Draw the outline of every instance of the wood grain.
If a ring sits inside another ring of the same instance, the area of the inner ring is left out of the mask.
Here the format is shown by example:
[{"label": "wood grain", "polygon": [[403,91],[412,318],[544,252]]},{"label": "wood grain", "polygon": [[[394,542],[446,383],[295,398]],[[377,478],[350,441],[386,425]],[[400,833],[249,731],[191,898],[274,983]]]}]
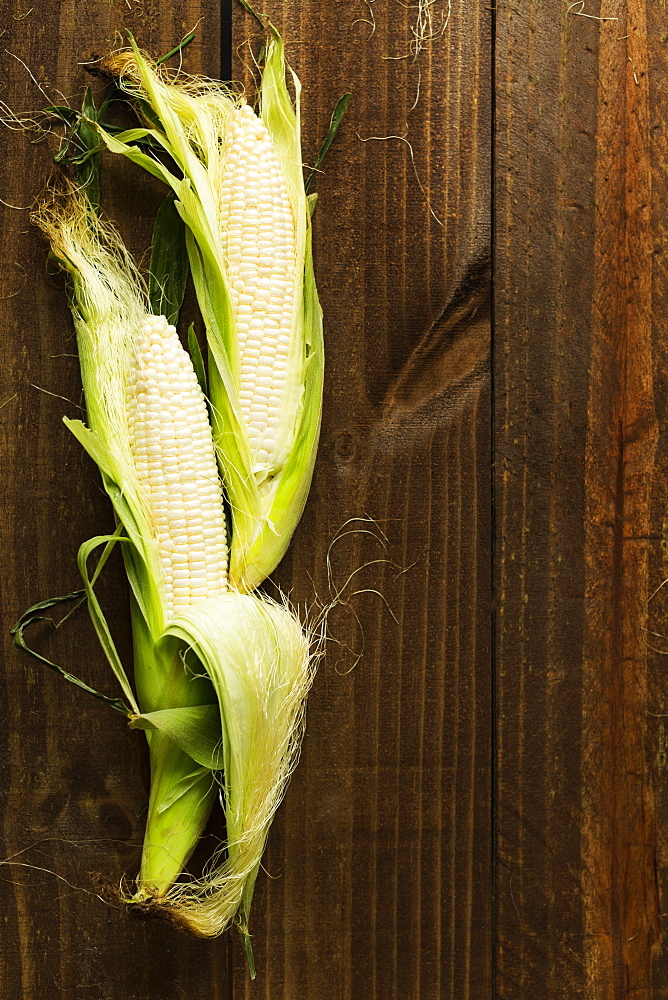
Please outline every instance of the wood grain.
[{"label": "wood grain", "polygon": [[[360,659],[332,642],[310,698],[303,755],[273,829],[252,920],[260,975],[251,985],[238,957],[234,967],[234,998],[488,999],[491,989],[489,471],[490,12],[455,1],[448,31],[430,43],[415,64],[408,57],[415,9],[387,0],[338,4],[272,2],[262,7],[282,29],[292,64],[303,82],[304,157],[313,159],[335,101],[345,91],[353,93],[346,118],[316,186],[320,196],[315,221],[316,269],[325,317],[328,367],[323,442],[309,506],[277,580],[303,601],[315,593],[327,600],[326,551],[341,528],[373,528],[348,519],[369,516],[388,539],[383,549],[366,534],[347,534],[331,552],[336,587],[365,562],[388,559],[362,570],[343,593],[351,602],[331,613],[332,638],[361,652]],[[240,14],[234,20],[235,47],[253,30],[252,20]]]},{"label": "wood grain", "polygon": [[[13,649],[7,633],[12,622],[33,602],[77,588],[76,549],[83,540],[111,527],[112,517],[96,471],[61,422],[62,415],[79,416],[80,391],[76,350],[61,277],[47,272],[45,243],[29,224],[27,212],[1,206],[2,301],[3,344],[0,391],[3,476],[0,528],[2,535],[2,638],[3,642],[0,830],[2,836],[0,910],[0,995],[4,999],[176,1000],[180,997],[222,1000],[228,995],[225,944],[194,941],[167,926],[128,919],[120,902],[98,896],[102,884],[118,886],[123,875],[133,876],[138,867],[147,785],[145,745],[117,716]],[[89,79],[81,63],[106,52],[120,29],[130,27],[147,48],[166,52],[201,16],[208,28],[183,58],[190,69],[217,69],[219,36],[217,4],[192,0],[183,5],[82,2],[3,3],[2,98],[17,112],[37,111],[63,91],[76,106]],[[46,182],[57,145],[50,137],[36,145],[31,136],[3,128],[2,199],[13,205],[28,206]],[[103,690],[113,691],[112,678],[84,613],[56,637],[41,636],[38,641],[56,659]],[[150,216],[160,197],[159,189],[142,183],[133,198],[126,173],[121,222],[134,250],[143,253],[150,237]],[[117,563],[103,586],[102,599],[126,662],[130,659],[127,590]],[[114,180],[110,164],[105,195],[118,204],[121,182]]]},{"label": "wood grain", "polygon": [[[665,851],[665,795],[655,795],[661,765],[660,740],[666,689],[665,667],[649,655],[648,600],[662,580],[660,534],[665,502],[665,335],[661,324],[666,282],[662,243],[665,226],[665,96],[658,82],[665,71],[665,28],[662,12],[633,0],[608,11],[593,5],[586,12],[616,19],[599,21],[548,4],[500,5],[497,12],[497,116],[495,348],[498,635],[497,639],[497,996],[513,999],[535,997],[604,1000],[668,995],[662,952],[660,892]],[[652,604],[655,631],[664,631],[661,600]]]},{"label": "wood grain", "polygon": [[[335,99],[346,88],[354,92],[349,114],[320,183],[315,255],[327,325],[329,372],[321,457],[306,517],[277,579],[301,603],[330,599],[325,559],[337,533],[345,530],[331,551],[333,589],[345,588],[330,621],[332,639],[313,694],[303,758],[273,831],[252,917],[260,977],[251,987],[238,951],[227,969],[227,942],[199,943],[162,924],[133,922],[101,887],[137,870],[147,778],[143,742],[125,731],[123,723],[5,645],[1,818],[6,881],[0,900],[0,996],[29,998],[230,999],[237,996],[487,998],[491,972],[489,431],[490,15],[455,2],[449,28],[413,62],[408,58],[414,11],[386,0],[373,6],[270,4],[304,84],[305,156],[313,159]],[[82,395],[61,278],[45,271],[45,248],[23,212],[2,208],[4,381],[0,398],[5,472],[2,618],[7,626],[33,601],[77,586],[74,555],[80,541],[110,526],[111,515],[94,471],[59,422],[63,411],[77,414]],[[50,3],[35,9],[4,3],[5,47],[25,62],[52,101],[60,90],[77,102],[87,79],[81,63],[106,51],[124,25],[151,51],[164,51],[202,16],[202,27],[185,57],[185,68],[216,73],[227,35],[222,18],[229,4]],[[106,175],[105,201],[137,256],[143,254],[160,191],[152,183],[118,162]],[[3,161],[3,199],[28,206],[50,169],[51,140],[32,146],[23,133],[8,133]],[[88,622],[80,615],[74,627],[38,637],[48,654],[108,690],[109,677]],[[123,656],[130,658],[126,586],[117,563],[102,587],[102,599]],[[45,101],[22,64],[5,57],[6,100],[16,110],[40,108]],[[234,37],[239,73],[252,22],[236,12]]]},{"label": "wood grain", "polygon": [[[662,6],[634,0],[610,6],[499,2],[493,10],[453,0],[448,28],[413,61],[410,51],[415,10],[394,0],[321,4],[270,0],[265,9],[281,28],[304,87],[304,156],[312,161],[337,96],[352,91],[350,109],[317,185],[316,264],[326,323],[328,374],[322,446],[308,510],[275,580],[302,608],[340,597],[330,616],[331,639],[313,691],[302,758],[272,831],[251,917],[259,976],[250,983],[237,944],[195,941],[162,924],[132,921],[105,888],[137,868],[147,781],[144,746],[117,718],[13,651],[5,634],[0,739],[1,797],[0,998],[268,1000],[489,1000],[668,1000],[668,964],[663,933],[668,855],[666,620],[668,357],[663,319],[668,309],[666,262],[668,31]],[[0,372],[2,619],[6,627],[33,601],[77,586],[74,556],[78,543],[112,523],[96,474],[60,423],[63,412],[78,414],[80,387],[61,277],[46,274],[44,246],[21,210],[2,206],[0,305],[5,348]],[[59,90],[78,101],[87,78],[81,63],[104,52],[125,25],[151,50],[165,50],[202,16],[202,29],[184,57],[186,68],[214,73],[229,61],[226,3],[49,2],[38,8],[4,2],[3,96],[15,110],[38,109],[45,102],[18,56],[53,100]],[[160,191],[152,182],[117,163],[107,174],[105,198],[135,253],[143,254]],[[27,206],[47,176],[53,145],[7,131],[2,164],[2,200]],[[108,690],[109,676],[86,618],[40,641],[52,656]],[[126,585],[115,563],[101,591],[121,651],[130,659]],[[234,75],[250,84],[253,22],[236,7],[233,22]],[[493,48],[495,133],[491,128]],[[493,383],[488,358],[494,324]]]}]

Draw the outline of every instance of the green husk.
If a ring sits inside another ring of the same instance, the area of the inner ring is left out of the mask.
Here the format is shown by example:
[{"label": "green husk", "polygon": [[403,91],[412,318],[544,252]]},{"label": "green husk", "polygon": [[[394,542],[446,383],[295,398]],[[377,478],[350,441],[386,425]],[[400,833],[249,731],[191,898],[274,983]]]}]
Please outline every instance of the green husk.
[{"label": "green husk", "polygon": [[[265,598],[232,592],[194,605],[173,619],[165,632],[189,645],[197,654],[212,681],[218,699],[223,726],[221,749],[224,761],[222,782],[227,832],[227,856],[214,859],[203,879],[189,883],[175,883],[162,900],[196,932],[207,936],[221,933],[235,917],[246,934],[250,899],[272,818],[281,800],[298,751],[301,734],[304,700],[312,679],[309,640],[291,610]],[[247,905],[239,914],[242,901]]]},{"label": "green husk", "polygon": [[[26,653],[39,662],[47,666],[60,676],[122,714],[127,716],[131,711],[122,699],[109,697],[93,688],[80,678],[74,675],[27,645],[25,634],[31,627],[38,624],[48,622],[54,630],[60,627],[78,606],[85,601],[85,590],[78,590],[68,594],[38,602],[25,611],[10,631],[16,647]],[[75,602],[75,607],[56,624],[50,616],[41,613],[61,604]]]},{"label": "green husk", "polygon": [[337,102],[332,113],[327,134],[319,150],[314,164],[309,174],[305,183],[305,189],[308,194],[311,185],[335,138],[346,110],[347,106],[352,95],[346,92]]},{"label": "green husk", "polygon": [[[313,272],[310,208],[304,185],[300,143],[300,83],[293,72],[294,102],[287,88],[283,39],[270,21],[259,95],[259,113],[273,140],[285,178],[296,225],[296,274],[301,290],[294,311],[286,391],[276,452],[270,468],[256,468],[240,409],[240,378],[237,336],[219,230],[219,178],[226,131],[232,110],[239,102],[223,84],[161,72],[132,42],[132,52],[116,55],[108,67],[120,76],[120,85],[136,99],[149,127],[113,134],[98,125],[99,134],[111,151],[124,155],[168,184],[174,193],[176,206],[187,227],[186,238],[192,276],[206,329],[209,352],[208,380],[214,435],[233,520],[230,556],[230,581],[237,590],[250,593],[270,574],[283,556],[302,513],[312,477],[320,426],[324,360],[322,321]],[[173,170],[139,147],[147,138],[171,155]],[[332,138],[345,107],[340,101]]]},{"label": "green husk", "polygon": [[[126,701],[110,699],[37,654],[40,659],[86,690],[127,714],[131,727],[145,730],[151,758],[151,787],[141,868],[132,902],[167,912],[171,918],[203,936],[219,935],[233,920],[238,924],[252,970],[253,966],[247,923],[253,888],[271,820],[280,801],[299,746],[304,701],[312,676],[309,638],[290,609],[267,598],[231,591],[219,597],[204,599],[169,620],[151,511],[132,462],[126,412],[126,383],[135,337],[149,308],[147,290],[114,230],[101,220],[82,192],[70,185],[40,208],[34,219],[50,239],[54,255],[71,276],[70,300],[77,336],[89,424],[67,418],[65,422],[97,464],[119,525],[115,534],[95,537],[80,547],[79,561],[89,612],[110,665]],[[120,543],[130,584],[134,653],[134,687],[129,682],[95,593],[95,584],[113,546]],[[227,841],[211,860],[201,878],[178,881],[218,795],[225,810]],[[27,649],[22,633],[54,602],[41,602],[16,625],[17,642]],[[101,545],[104,550],[92,577],[86,567],[92,554]]]},{"label": "green husk", "polygon": [[[210,682],[204,677],[192,678],[183,665],[183,644],[162,639],[167,622],[161,570],[150,512],[130,452],[125,396],[125,382],[134,346],[133,337],[150,310],[144,283],[114,230],[100,220],[84,193],[71,186],[64,186],[61,194],[44,203],[33,217],[51,241],[53,253],[71,278],[71,304],[76,331],[89,425],[65,418],[65,422],[97,464],[120,526],[117,534],[92,539],[80,547],[79,562],[91,617],[110,665],[124,692],[132,717],[175,707],[206,705],[216,701]],[[176,798],[169,810],[159,813],[159,805],[179,782],[197,767],[187,751],[156,729],[148,732],[152,781],[146,836],[146,847],[139,884],[149,886],[152,892],[162,893],[181,872],[197,842],[216,796],[210,776]],[[117,652],[85,566],[95,547],[120,541],[132,593],[135,697]],[[167,866],[153,857],[161,852],[170,858]]]},{"label": "green husk", "polygon": [[170,191],[164,199],[158,211],[153,229],[151,262],[149,276],[149,302],[154,315],[164,315],[170,324],[176,325],[185,294],[189,270],[184,224],[174,205],[175,195]]}]

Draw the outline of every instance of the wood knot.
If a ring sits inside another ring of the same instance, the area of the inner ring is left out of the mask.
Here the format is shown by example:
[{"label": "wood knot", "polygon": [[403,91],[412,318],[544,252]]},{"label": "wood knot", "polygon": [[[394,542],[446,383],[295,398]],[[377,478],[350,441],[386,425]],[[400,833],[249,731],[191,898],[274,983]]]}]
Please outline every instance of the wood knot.
[{"label": "wood knot", "polygon": [[355,438],[349,431],[341,431],[334,436],[333,443],[333,448],[335,456],[338,462],[343,463],[349,463],[356,457],[357,449]]},{"label": "wood knot", "polygon": [[437,395],[449,400],[455,398],[462,388],[477,380],[486,369],[491,343],[491,266],[489,254],[485,254],[473,263],[462,279],[452,297],[428,329],[421,334],[413,351],[398,373],[385,398],[382,411],[388,416],[403,412],[414,412],[425,403],[430,404]]}]

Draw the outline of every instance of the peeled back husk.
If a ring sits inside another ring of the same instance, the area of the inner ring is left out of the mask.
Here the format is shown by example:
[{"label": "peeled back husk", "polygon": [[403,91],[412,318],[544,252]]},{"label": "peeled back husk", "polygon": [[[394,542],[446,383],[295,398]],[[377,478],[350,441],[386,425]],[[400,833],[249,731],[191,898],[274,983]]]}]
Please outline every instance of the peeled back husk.
[{"label": "peeled back husk", "polygon": [[301,737],[304,700],[312,679],[309,641],[296,617],[287,607],[258,596],[231,592],[193,606],[170,622],[165,635],[176,637],[192,648],[207,671],[217,695],[221,711],[223,772],[221,794],[224,804],[226,824],[226,853],[214,857],[202,879],[174,884],[159,902],[199,935],[216,936],[235,918],[245,934],[250,898],[272,818],[282,798],[288,778],[297,757]]},{"label": "peeled back husk", "polygon": [[[280,425],[282,445],[270,475],[256,470],[241,411],[237,331],[220,231],[221,169],[232,111],[240,102],[224,85],[209,80],[170,73],[158,67],[133,44],[132,51],[115,55],[107,64],[125,90],[136,98],[148,127],[113,136],[97,126],[109,150],[124,155],[167,183],[175,193],[175,204],[187,227],[188,252],[199,305],[206,325],[209,354],[209,385],[214,433],[232,517],[229,577],[234,588],[250,593],[273,571],[285,552],[302,513],[312,477],[321,419],[324,358],[321,311],[316,291],[311,250],[311,212],[315,202],[305,194],[300,144],[300,83],[293,73],[294,103],[287,88],[283,40],[270,23],[260,87],[259,113],[272,139],[288,191],[295,228],[296,247],[295,270],[298,292],[292,319],[290,366],[290,387]],[[170,155],[176,171],[138,145],[147,139]]]}]

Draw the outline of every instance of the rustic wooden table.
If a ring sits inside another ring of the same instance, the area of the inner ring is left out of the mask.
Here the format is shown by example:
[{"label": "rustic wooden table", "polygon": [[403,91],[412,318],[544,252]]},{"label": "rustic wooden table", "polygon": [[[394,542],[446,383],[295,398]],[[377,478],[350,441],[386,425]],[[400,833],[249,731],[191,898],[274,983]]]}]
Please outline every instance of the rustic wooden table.
[{"label": "rustic wooden table", "polygon": [[[251,985],[237,942],[193,940],[165,924],[132,920],[104,887],[137,870],[147,778],[145,743],[122,719],[12,649],[6,630],[29,603],[77,587],[75,548],[113,522],[95,470],[60,421],[82,403],[75,348],[60,276],[47,272],[45,246],[24,210],[45,183],[56,140],[3,130],[1,255],[2,617],[6,656],[1,679],[0,999],[5,1000],[441,1000],[614,1000],[668,997],[668,961],[662,947],[662,898],[666,879],[668,602],[664,596],[663,521],[668,489],[666,204],[668,196],[668,9],[660,2],[532,0],[516,4],[431,0],[435,36],[416,48],[417,0],[268,0],[260,7],[280,25],[304,89],[304,153],[312,161],[336,98],[351,91],[349,111],[319,181],[314,251],[326,324],[328,367],[322,446],[308,509],[276,579],[300,603],[328,595],[326,556],[332,539],[349,518],[373,518],[388,540],[384,549],[363,532],[344,536],[331,553],[336,586],[367,561],[331,619],[332,642],[311,694],[303,755],[273,828],[252,914],[259,978]],[[186,70],[250,80],[252,20],[228,0],[40,0],[2,0],[1,96],[15,112],[34,112],[64,93],[76,105],[88,80],[86,66],[130,28],[148,51],[163,53],[197,23],[197,37],[182,56]],[[111,162],[104,173],[104,200],[139,258],[145,252],[160,187],[125,164]],[[45,650],[104,690],[113,686],[84,614],[57,634],[39,637]],[[124,656],[130,658],[126,585],[116,563],[102,585],[102,598]]]}]

